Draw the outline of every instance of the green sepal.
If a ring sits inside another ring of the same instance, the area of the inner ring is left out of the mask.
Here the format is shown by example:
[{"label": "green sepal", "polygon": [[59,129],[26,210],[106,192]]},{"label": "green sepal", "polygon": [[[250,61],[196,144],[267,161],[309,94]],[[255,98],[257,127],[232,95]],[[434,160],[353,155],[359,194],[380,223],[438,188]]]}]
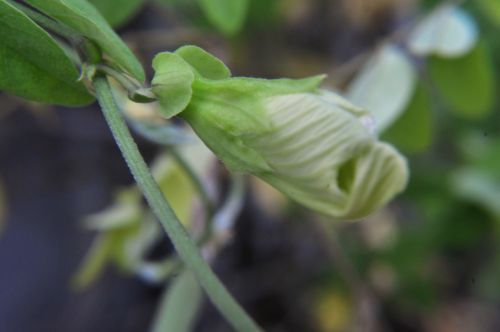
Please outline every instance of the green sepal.
[{"label": "green sepal", "polygon": [[190,102],[192,95],[192,85],[195,79],[195,75],[191,66],[180,56],[174,53],[166,52],[157,55],[153,61],[153,67],[155,71],[155,75],[152,81],[152,91],[158,98],[161,108],[161,114],[168,118],[176,115],[184,110]]},{"label": "green sepal", "polygon": [[176,50],[175,53],[183,58],[194,69],[197,74],[207,79],[217,80],[229,78],[231,77],[231,73],[227,66],[220,60],[214,56],[207,52],[201,48],[193,45],[186,45]]},{"label": "green sepal", "polygon": [[191,102],[186,110],[180,114],[187,121],[202,140],[214,151],[227,167],[235,171],[252,172],[252,173],[269,171],[271,169],[260,153],[254,150],[246,144],[245,140],[273,131],[273,126],[265,112],[265,102],[267,98],[279,95],[306,92],[316,92],[324,76],[316,76],[300,80],[282,79],[270,80],[250,78],[234,78],[216,81],[200,79],[195,80],[193,87],[193,96]]},{"label": "green sepal", "polygon": [[92,4],[87,1],[77,0],[26,0],[25,2],[58,21],[65,24],[71,28],[94,42],[108,55],[109,59],[115,63],[122,69],[130,74],[140,82],[144,82],[145,78],[144,71],[139,61],[121,39],[113,30],[109,25],[106,20]]},{"label": "green sepal", "polygon": [[[244,121],[245,116],[240,114],[232,107],[228,107],[218,108],[222,105],[215,102],[209,104],[200,100],[199,103],[194,103],[184,112],[180,114],[190,125],[196,133],[204,142],[223,162],[228,168],[234,171],[249,172],[253,172],[270,170],[269,166],[259,153],[248,147],[240,136],[228,132],[227,128],[227,124],[232,125],[240,120]],[[224,114],[232,114],[234,115],[230,118],[225,118],[225,123],[219,123],[218,119],[224,118]]]}]

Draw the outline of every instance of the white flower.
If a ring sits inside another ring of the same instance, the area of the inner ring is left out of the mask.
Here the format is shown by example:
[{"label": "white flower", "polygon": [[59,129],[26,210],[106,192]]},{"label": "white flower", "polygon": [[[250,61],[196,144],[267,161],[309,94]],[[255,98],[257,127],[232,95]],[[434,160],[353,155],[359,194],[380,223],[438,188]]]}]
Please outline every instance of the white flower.
[{"label": "white flower", "polygon": [[251,173],[263,179],[294,200],[314,210],[339,219],[359,219],[381,207],[406,187],[409,173],[405,158],[389,145],[378,141],[374,133],[373,122],[368,112],[353,105],[339,95],[318,89],[323,77],[319,76],[300,80],[268,80],[248,78],[231,78],[229,70],[219,61],[199,48],[189,46],[172,53],[162,53],[153,61],[156,73],[153,83],[166,117],[177,114],[186,120],[210,149],[232,170]]}]

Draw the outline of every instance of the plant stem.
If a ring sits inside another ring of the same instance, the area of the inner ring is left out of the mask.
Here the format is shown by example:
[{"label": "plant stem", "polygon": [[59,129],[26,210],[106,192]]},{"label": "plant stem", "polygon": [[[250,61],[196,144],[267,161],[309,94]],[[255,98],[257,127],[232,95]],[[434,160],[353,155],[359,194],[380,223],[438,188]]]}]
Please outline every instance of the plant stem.
[{"label": "plant stem", "polygon": [[152,210],[157,217],[169,236],[180,257],[196,276],[198,281],[203,287],[214,304],[234,328],[239,331],[261,331],[254,321],[249,317],[230,294],[202,257],[196,245],[178,219],[169,204],[164,197],[140,153],[136,144],[131,135],[112,95],[111,89],[105,77],[97,76],[93,82],[97,99],[108,124],[133,176],[144,195]]}]

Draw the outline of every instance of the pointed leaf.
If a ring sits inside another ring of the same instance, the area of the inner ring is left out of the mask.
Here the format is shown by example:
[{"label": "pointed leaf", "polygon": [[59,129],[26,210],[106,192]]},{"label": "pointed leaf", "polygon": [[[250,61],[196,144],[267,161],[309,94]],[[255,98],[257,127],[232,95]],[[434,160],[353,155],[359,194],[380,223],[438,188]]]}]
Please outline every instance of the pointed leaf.
[{"label": "pointed leaf", "polygon": [[123,69],[140,81],[144,81],[145,75],[141,64],[120,38],[115,33],[98,11],[89,2],[80,0],[26,0],[26,2],[36,8],[55,19],[67,25],[96,43],[109,57],[109,58]]},{"label": "pointed leaf", "polygon": [[0,90],[34,101],[71,106],[84,105],[90,103],[93,99],[83,84],[77,82],[79,74],[71,60],[51,36],[37,25],[23,13],[4,0],[0,0]]},{"label": "pointed leaf", "polygon": [[99,234],[95,239],[89,251],[72,279],[72,285],[78,289],[83,289],[87,287],[99,277],[107,263],[112,258],[113,250],[117,243],[115,237],[111,234]]}]

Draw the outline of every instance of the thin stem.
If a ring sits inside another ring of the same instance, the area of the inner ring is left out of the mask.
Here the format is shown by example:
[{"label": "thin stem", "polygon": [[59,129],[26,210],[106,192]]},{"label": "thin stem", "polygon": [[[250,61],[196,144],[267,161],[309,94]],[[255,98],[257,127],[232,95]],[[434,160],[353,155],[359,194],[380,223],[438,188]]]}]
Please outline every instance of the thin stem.
[{"label": "thin stem", "polygon": [[215,234],[225,233],[229,232],[233,227],[238,215],[241,210],[245,196],[245,179],[243,175],[239,174],[234,174],[231,179],[231,184],[227,199],[224,205],[217,213],[213,218],[213,226]]},{"label": "thin stem", "polygon": [[212,227],[207,227],[201,241],[203,244],[204,253],[205,257],[214,257],[224,243],[226,243],[231,236],[231,232],[235,222],[242,208],[245,196],[245,179],[243,175],[239,174],[233,174],[231,178],[231,185],[226,200],[222,206],[212,218],[210,225]]},{"label": "thin stem", "polygon": [[239,331],[261,331],[254,321],[249,317],[230,294],[202,257],[196,245],[182,225],[163,195],[152,175],[128,129],[114,99],[108,82],[105,77],[99,76],[94,79],[93,85],[103,113],[117,143],[138,185],[153,211],[169,236],[180,257],[193,272],[211,300],[234,328]]},{"label": "thin stem", "polygon": [[95,69],[101,71],[106,75],[114,78],[127,92],[129,99],[135,102],[140,103],[149,103],[157,100],[156,98],[148,88],[142,86],[140,82],[129,76],[107,65],[97,63],[93,65]]},{"label": "thin stem", "polygon": [[137,84],[120,72],[108,66],[99,64],[95,64],[97,65],[94,65],[96,69],[100,70],[105,74],[112,77],[116,80],[130,93],[131,93],[142,87],[138,84]]},{"label": "thin stem", "polygon": [[204,185],[199,177],[195,172],[191,166],[181,155],[175,148],[171,148],[169,151],[175,160],[178,164],[186,173],[190,179],[195,188],[198,192],[201,198],[209,216],[212,216],[215,211],[215,207]]}]

